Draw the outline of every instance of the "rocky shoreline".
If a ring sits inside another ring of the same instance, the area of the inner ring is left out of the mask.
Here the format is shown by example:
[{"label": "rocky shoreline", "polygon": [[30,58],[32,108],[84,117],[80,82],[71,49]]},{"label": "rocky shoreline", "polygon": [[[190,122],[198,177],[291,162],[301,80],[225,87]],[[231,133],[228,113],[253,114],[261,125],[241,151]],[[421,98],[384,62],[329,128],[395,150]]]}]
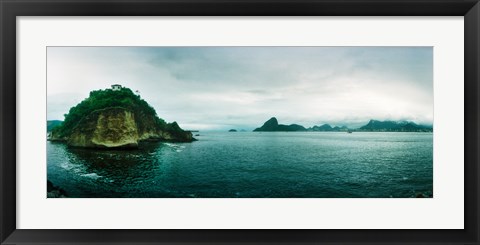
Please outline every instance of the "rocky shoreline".
[{"label": "rocky shoreline", "polygon": [[47,198],[63,198],[68,197],[66,191],[57,186],[54,185],[51,181],[47,180]]},{"label": "rocky shoreline", "polygon": [[108,89],[91,91],[88,97],[70,109],[63,122],[57,121],[50,123],[50,131],[47,137],[51,141],[65,142],[68,146],[75,147],[101,149],[137,149],[140,141],[191,142],[195,140],[190,131],[185,131],[175,122],[168,123],[157,116],[155,109],[151,106],[137,94],[134,94],[131,89],[117,85],[112,85],[112,89]]},{"label": "rocky shoreline", "polygon": [[144,115],[138,119],[133,111],[119,107],[111,107],[95,111],[86,116],[81,119],[68,135],[59,135],[54,130],[49,136],[47,140],[67,143],[68,146],[85,148],[106,149],[137,149],[139,142],[147,141],[184,142],[190,142],[195,141],[191,132],[182,130],[176,123],[167,124],[165,129],[159,127],[153,115]]}]

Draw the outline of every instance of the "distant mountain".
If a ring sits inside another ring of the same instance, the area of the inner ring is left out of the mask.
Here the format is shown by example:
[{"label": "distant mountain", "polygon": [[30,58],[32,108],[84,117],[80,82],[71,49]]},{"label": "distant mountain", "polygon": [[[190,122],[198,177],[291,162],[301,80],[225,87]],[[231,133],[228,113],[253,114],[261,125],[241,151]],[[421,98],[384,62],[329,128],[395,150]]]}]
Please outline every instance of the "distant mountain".
[{"label": "distant mountain", "polygon": [[320,126],[314,126],[310,128],[306,129],[309,131],[313,131],[330,132],[345,132],[349,130],[346,126],[340,126],[342,127],[337,126],[333,127],[331,125],[327,124],[324,124]]},{"label": "distant mountain", "polygon": [[61,124],[64,121],[56,120],[48,120],[47,123],[47,132],[51,132],[53,129],[54,128]]},{"label": "distant mountain", "polygon": [[412,122],[404,121],[386,121],[370,120],[369,123],[359,128],[357,131],[369,131],[392,132],[432,132],[433,130],[432,126],[419,125]]},{"label": "distant mountain", "polygon": [[237,132],[237,130],[235,129],[231,129],[227,132]]},{"label": "distant mountain", "polygon": [[345,126],[340,126],[342,127],[336,126],[333,128],[333,131],[349,131],[349,128]]},{"label": "distant mountain", "polygon": [[309,130],[314,131],[333,131],[333,127],[332,129],[331,125],[328,124],[324,124],[320,126],[314,126],[311,128],[309,128]]},{"label": "distant mountain", "polygon": [[287,125],[279,124],[277,119],[273,116],[272,118],[265,122],[262,127],[258,128],[255,129],[254,132],[265,132],[284,131],[306,131],[308,130],[304,127],[300,125],[296,124]]}]

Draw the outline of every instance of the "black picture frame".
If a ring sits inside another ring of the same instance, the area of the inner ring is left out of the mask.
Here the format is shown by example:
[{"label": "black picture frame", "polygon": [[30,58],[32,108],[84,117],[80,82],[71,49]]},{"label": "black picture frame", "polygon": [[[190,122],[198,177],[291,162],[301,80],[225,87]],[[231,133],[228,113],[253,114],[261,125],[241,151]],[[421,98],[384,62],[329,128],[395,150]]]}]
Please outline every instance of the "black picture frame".
[{"label": "black picture frame", "polygon": [[[66,244],[81,243],[104,244],[170,244],[203,243],[229,244],[300,243],[355,244],[390,244],[419,243],[479,244],[479,169],[478,165],[479,149],[479,87],[480,5],[477,0],[380,0],[302,0],[296,1],[270,0],[149,0],[143,1],[125,0],[101,1],[58,0],[0,0],[1,25],[0,110],[0,178],[1,197],[0,208],[0,244]],[[465,103],[465,157],[464,161],[465,177],[465,222],[464,229],[450,230],[25,230],[16,228],[16,42],[16,16],[156,16],[158,15],[173,16],[347,16],[464,16],[465,79],[464,83]]]}]

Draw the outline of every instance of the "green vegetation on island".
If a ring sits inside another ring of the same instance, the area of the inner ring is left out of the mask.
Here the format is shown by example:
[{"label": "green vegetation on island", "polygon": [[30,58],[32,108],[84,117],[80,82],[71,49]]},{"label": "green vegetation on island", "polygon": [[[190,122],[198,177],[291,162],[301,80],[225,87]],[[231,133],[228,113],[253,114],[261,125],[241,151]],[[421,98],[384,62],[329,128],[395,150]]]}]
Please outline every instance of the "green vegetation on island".
[{"label": "green vegetation on island", "polygon": [[181,142],[190,142],[195,140],[190,132],[182,130],[176,122],[167,123],[162,119],[158,117],[155,110],[145,100],[141,99],[139,95],[134,94],[129,88],[116,87],[111,89],[91,91],[89,97],[70,109],[63,122],[52,130],[50,136],[50,140],[65,141],[71,146],[98,148],[128,148],[137,147],[139,141],[146,140]]},{"label": "green vegetation on island", "polygon": [[48,120],[47,123],[47,132],[51,132],[53,129],[61,124],[62,124],[63,121],[57,120]]},{"label": "green vegetation on island", "polygon": [[432,132],[433,130],[432,126],[419,125],[413,122],[403,121],[398,122],[396,121],[386,121],[370,120],[369,123],[356,130],[359,131],[368,131],[391,132]]},{"label": "green vegetation on island", "polygon": [[308,128],[308,131],[317,131],[328,132],[332,131],[336,132],[343,131],[341,132],[345,131],[345,132],[349,130],[349,128],[345,126],[340,126],[342,127],[337,126],[333,127],[329,124],[324,124],[320,126],[314,126],[310,128]]}]

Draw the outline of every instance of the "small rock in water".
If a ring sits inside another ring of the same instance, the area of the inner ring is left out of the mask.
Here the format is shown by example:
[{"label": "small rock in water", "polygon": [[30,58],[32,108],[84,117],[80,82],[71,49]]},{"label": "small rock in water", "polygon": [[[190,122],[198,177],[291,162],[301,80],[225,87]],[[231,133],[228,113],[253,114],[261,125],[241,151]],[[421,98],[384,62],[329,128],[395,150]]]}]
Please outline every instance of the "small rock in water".
[{"label": "small rock in water", "polygon": [[62,198],[67,197],[67,195],[66,191],[56,186],[54,186],[52,182],[48,180],[47,181],[47,198]]},{"label": "small rock in water", "polygon": [[416,196],[416,198],[425,198],[426,196],[425,197],[423,193],[417,193]]}]

